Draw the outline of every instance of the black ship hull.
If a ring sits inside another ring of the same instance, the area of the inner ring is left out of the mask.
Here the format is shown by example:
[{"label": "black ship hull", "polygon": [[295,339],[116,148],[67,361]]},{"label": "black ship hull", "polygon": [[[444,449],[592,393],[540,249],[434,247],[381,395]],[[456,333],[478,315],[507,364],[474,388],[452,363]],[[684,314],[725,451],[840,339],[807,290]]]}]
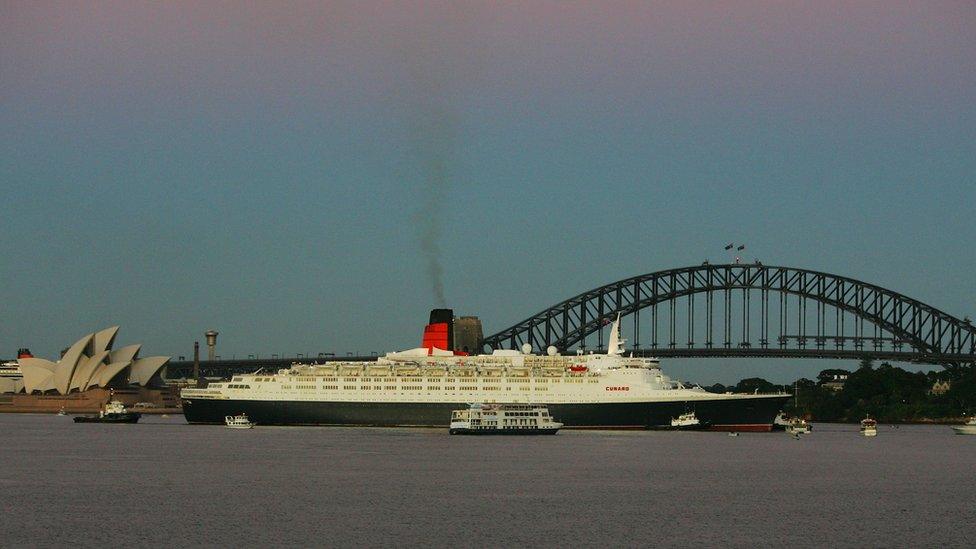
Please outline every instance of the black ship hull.
[{"label": "black ship hull", "polygon": [[[243,400],[229,400],[182,398],[184,416],[190,424],[223,424],[225,416],[245,413],[254,422],[261,425],[415,426],[449,427],[452,410],[465,407],[467,403],[349,402]],[[643,429],[670,425],[671,420],[691,408],[701,422],[708,425],[711,430],[744,431],[770,431],[774,419],[790,395],[768,397],[721,398],[692,402],[681,401],[583,404],[579,403],[547,404],[554,421],[563,423],[565,428]]]}]

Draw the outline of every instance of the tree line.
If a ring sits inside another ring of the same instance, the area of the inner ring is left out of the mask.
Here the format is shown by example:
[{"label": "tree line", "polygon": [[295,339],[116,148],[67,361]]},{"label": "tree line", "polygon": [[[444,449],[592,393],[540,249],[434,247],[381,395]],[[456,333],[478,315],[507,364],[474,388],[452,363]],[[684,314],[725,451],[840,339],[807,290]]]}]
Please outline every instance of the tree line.
[{"label": "tree line", "polygon": [[[976,414],[976,369],[971,367],[945,371],[911,372],[884,362],[876,367],[871,359],[864,359],[853,373],[838,369],[823,370],[816,380],[802,378],[789,385],[776,385],[762,378],[747,378],[732,386],[714,385],[705,389],[714,392],[795,392],[795,398],[789,401],[784,411],[789,414],[821,421],[858,421],[867,415],[884,422],[936,421]],[[941,394],[933,391],[933,384],[943,381],[951,383],[949,389]]]}]

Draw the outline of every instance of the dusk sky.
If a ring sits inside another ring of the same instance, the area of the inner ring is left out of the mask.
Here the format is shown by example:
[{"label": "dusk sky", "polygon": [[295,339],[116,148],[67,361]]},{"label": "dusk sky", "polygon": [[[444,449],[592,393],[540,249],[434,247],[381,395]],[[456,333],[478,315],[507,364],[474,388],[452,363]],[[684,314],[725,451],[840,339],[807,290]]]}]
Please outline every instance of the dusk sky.
[{"label": "dusk sky", "polygon": [[[961,317],[976,312],[976,2],[535,2],[527,3],[377,2],[0,2],[0,308],[0,357],[11,357],[20,346],[50,359],[84,333],[120,324],[119,342],[144,344],[143,354],[188,355],[207,328],[220,330],[219,355],[386,351],[417,346],[429,309],[438,305],[438,264],[444,301],[459,314],[480,316],[490,334],[577,293],[629,276],[727,258],[723,244],[745,242],[747,259],[824,271],[879,284]],[[779,382],[851,362],[675,361],[667,370],[677,377],[726,382],[757,374]]]}]

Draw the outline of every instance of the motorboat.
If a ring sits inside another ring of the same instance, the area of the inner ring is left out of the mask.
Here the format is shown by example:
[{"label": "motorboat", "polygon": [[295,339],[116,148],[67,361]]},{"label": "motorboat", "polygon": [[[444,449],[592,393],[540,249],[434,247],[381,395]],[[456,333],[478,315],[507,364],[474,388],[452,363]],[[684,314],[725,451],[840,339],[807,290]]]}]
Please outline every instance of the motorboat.
[{"label": "motorboat", "polygon": [[976,416],[972,416],[965,424],[961,425],[952,426],[952,428],[956,434],[961,435],[976,435]]},{"label": "motorboat", "polygon": [[120,401],[113,400],[105,405],[104,409],[100,411],[98,416],[77,416],[73,418],[75,423],[123,423],[132,424],[137,423],[141,416],[141,413],[129,411]]},{"label": "motorboat", "polygon": [[812,429],[809,422],[801,418],[794,417],[789,420],[785,429],[788,434],[795,435],[809,434]]},{"label": "motorboat", "polygon": [[671,428],[675,430],[692,430],[703,429],[707,427],[707,424],[702,423],[697,417],[694,411],[690,411],[681,414],[677,417],[671,420]]},{"label": "motorboat", "polygon": [[246,414],[243,413],[239,415],[225,416],[225,424],[228,428],[239,429],[250,429],[254,427],[255,423],[251,422]]},{"label": "motorboat", "polygon": [[877,421],[873,419],[868,416],[860,422],[860,432],[863,436],[868,437],[873,437],[877,436]]}]

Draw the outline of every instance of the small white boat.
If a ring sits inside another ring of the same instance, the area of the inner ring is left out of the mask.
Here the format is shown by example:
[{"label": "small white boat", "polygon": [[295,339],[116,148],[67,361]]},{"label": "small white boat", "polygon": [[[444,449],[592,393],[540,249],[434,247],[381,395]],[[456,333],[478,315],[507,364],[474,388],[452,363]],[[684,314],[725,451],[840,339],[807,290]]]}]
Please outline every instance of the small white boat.
[{"label": "small white boat", "polygon": [[868,437],[873,437],[877,436],[877,424],[876,420],[872,419],[869,416],[861,421],[860,432],[863,436]]},{"label": "small white boat", "polygon": [[671,420],[671,426],[673,429],[684,430],[696,429],[702,427],[701,423],[694,412],[686,412]]},{"label": "small white boat", "polygon": [[809,434],[812,430],[810,425],[806,420],[799,418],[791,418],[787,424],[785,429],[788,434],[795,435]]},{"label": "small white boat", "polygon": [[64,406],[62,406],[58,412],[57,415],[60,416],[65,416],[66,414],[66,412]]},{"label": "small white boat", "polygon": [[739,435],[739,433],[734,431],[732,431],[728,433],[729,438],[730,437],[738,437]]},{"label": "small white boat", "polygon": [[952,426],[952,428],[956,434],[961,435],[976,435],[976,416],[972,416],[966,423],[962,425]]},{"label": "small white boat", "polygon": [[225,423],[228,428],[241,429],[250,429],[254,427],[255,423],[251,422],[246,414],[242,413],[243,414],[232,416],[225,416]]}]

